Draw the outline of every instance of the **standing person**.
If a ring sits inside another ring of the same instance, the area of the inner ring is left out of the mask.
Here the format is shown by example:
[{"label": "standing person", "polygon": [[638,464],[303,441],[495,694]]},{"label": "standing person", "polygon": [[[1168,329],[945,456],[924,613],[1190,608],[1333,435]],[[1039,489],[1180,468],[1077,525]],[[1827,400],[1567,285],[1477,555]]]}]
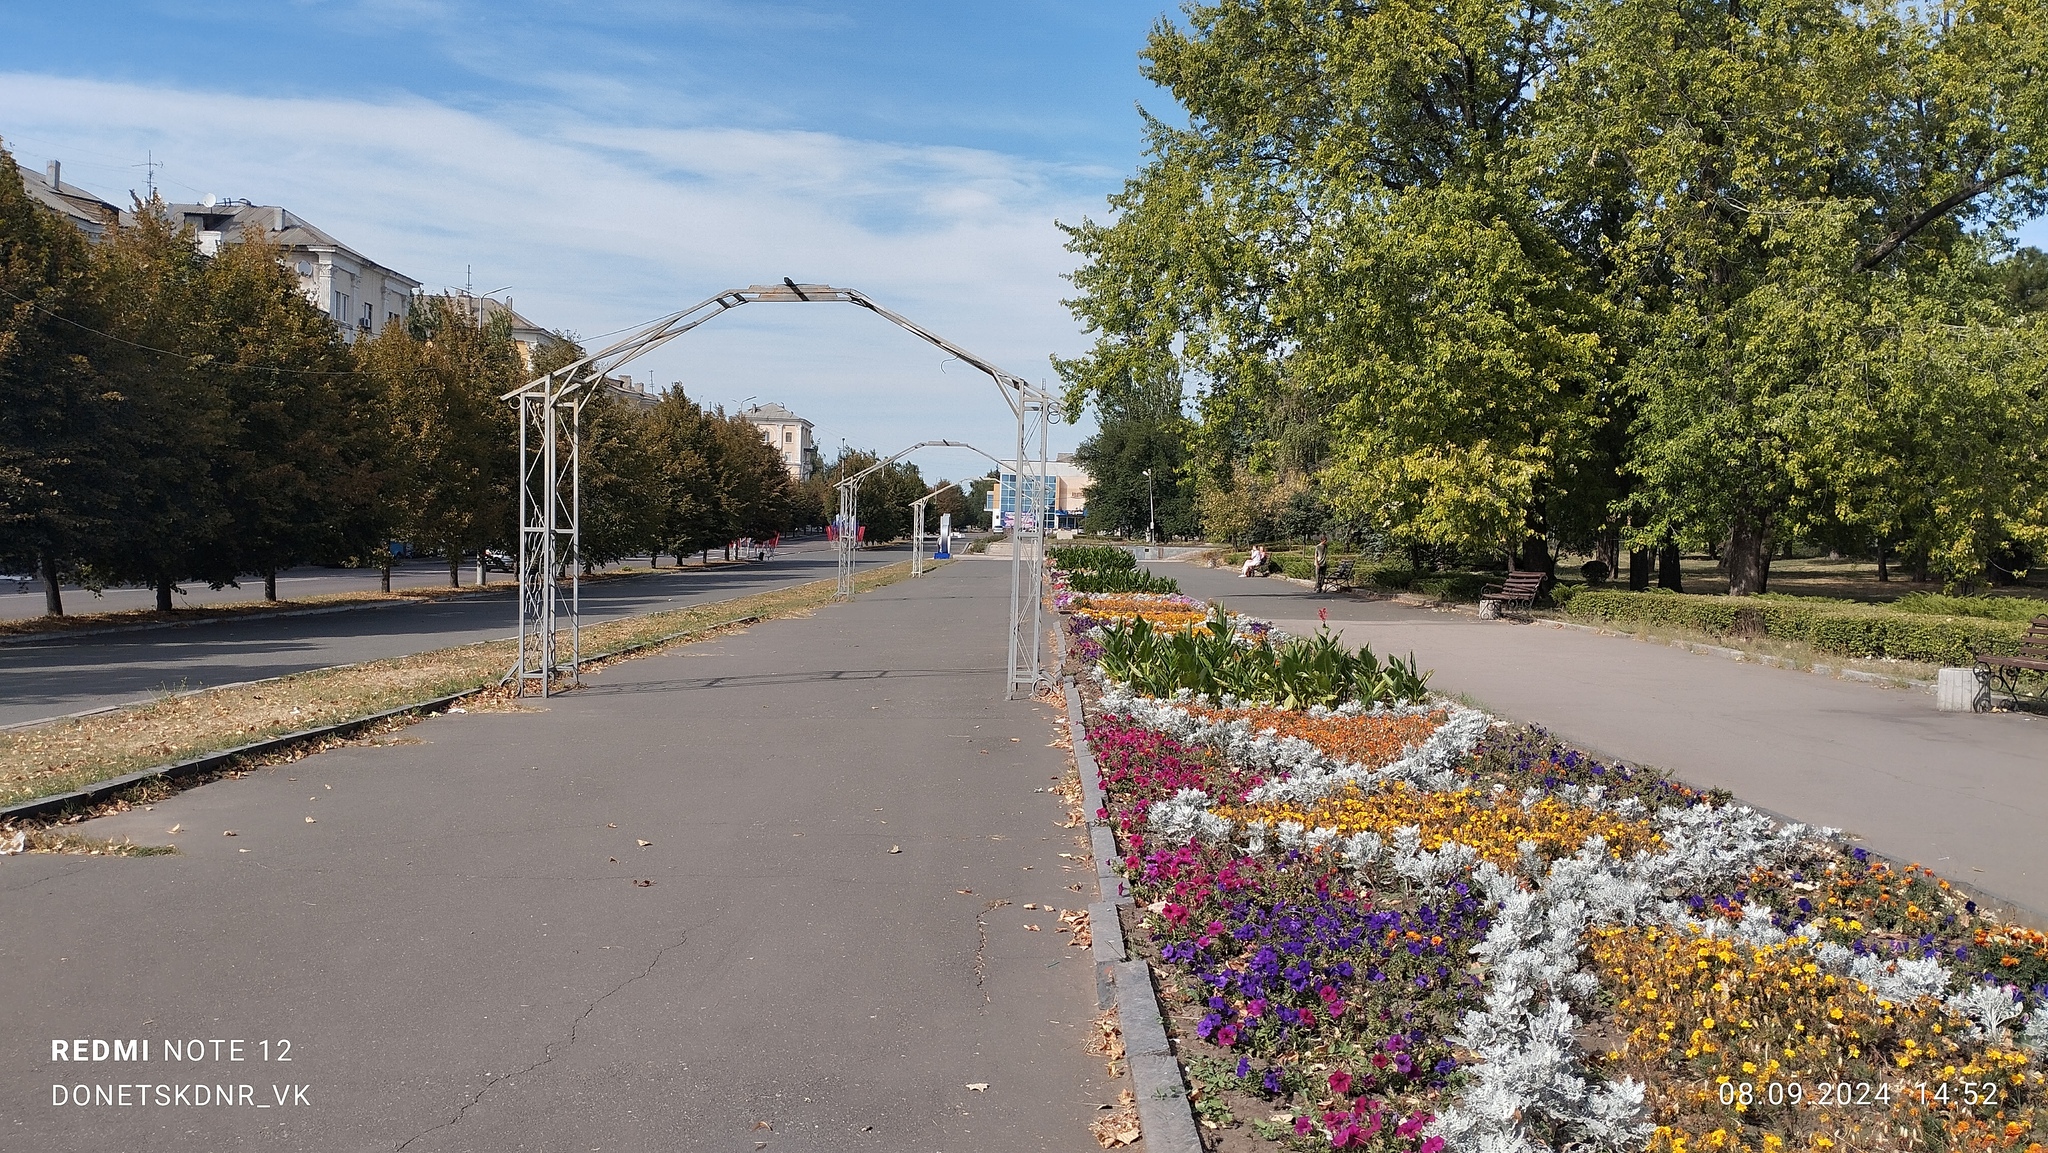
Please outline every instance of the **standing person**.
[{"label": "standing person", "polygon": [[1319,537],[1314,553],[1313,565],[1314,569],[1314,591],[1319,594],[1323,591],[1325,583],[1328,559],[1328,544],[1327,535]]}]

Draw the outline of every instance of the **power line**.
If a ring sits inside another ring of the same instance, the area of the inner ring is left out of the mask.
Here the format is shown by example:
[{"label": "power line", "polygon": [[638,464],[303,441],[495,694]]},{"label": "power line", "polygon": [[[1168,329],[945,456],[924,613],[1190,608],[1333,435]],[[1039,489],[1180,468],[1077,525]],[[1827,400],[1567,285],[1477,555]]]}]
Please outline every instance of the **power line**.
[{"label": "power line", "polygon": [[[0,288],[0,293],[54,319],[78,329],[127,346],[180,360],[188,364],[199,364],[199,358],[133,341],[90,327],[48,309],[32,301]],[[319,370],[247,365],[223,361],[209,361],[211,365],[243,371],[322,376],[355,376],[364,374],[357,370]]]}]

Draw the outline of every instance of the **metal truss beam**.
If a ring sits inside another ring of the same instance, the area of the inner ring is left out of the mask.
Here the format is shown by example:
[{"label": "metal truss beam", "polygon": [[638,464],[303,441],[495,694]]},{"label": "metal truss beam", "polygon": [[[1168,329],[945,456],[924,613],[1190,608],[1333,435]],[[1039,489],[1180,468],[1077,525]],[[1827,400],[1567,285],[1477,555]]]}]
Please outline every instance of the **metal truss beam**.
[{"label": "metal truss beam", "polygon": [[[1032,695],[1047,678],[1042,659],[1041,595],[1044,558],[1044,510],[1039,507],[1046,470],[1045,439],[1050,421],[1059,419],[1056,397],[886,308],[856,290],[818,284],[799,284],[786,277],[781,283],[727,290],[655,321],[566,366],[531,381],[500,398],[520,406],[519,662],[508,676],[522,696],[533,690],[546,697],[558,675],[574,681],[580,673],[580,410],[610,374],[710,320],[749,303],[843,303],[866,309],[991,377],[1017,421],[1019,494],[1010,534],[1012,577],[1007,695]],[[852,591],[854,534],[842,534],[839,591],[846,598]],[[840,490],[844,524],[857,524],[857,484]],[[1032,507],[1031,527],[1020,531],[1028,494]],[[1035,460],[1026,454],[1027,443],[1037,446]],[[972,448],[942,441],[914,447],[937,445]]]}]

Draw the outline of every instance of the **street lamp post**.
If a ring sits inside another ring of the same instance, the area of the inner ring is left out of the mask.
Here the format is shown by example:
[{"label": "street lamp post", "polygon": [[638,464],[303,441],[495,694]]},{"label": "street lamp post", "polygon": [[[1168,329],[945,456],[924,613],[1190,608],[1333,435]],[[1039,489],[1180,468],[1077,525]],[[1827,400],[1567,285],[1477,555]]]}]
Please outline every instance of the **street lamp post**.
[{"label": "street lamp post", "polygon": [[1142,471],[1148,482],[1148,522],[1147,541],[1148,545],[1156,544],[1156,499],[1153,470],[1149,468]]}]

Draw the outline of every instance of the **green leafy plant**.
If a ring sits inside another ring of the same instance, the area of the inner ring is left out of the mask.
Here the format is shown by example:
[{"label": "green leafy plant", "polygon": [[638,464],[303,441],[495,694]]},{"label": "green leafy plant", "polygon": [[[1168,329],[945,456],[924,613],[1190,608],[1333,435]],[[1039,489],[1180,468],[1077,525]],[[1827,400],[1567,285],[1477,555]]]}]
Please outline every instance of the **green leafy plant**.
[{"label": "green leafy plant", "polygon": [[1288,708],[1335,707],[1348,701],[1417,701],[1427,695],[1428,674],[1419,671],[1414,657],[1379,659],[1367,645],[1351,651],[1327,628],[1308,638],[1287,638],[1276,645],[1267,634],[1245,639],[1235,635],[1227,613],[1218,605],[1204,628],[1162,632],[1143,619],[1102,625],[1102,663],[1104,674],[1155,697],[1168,697],[1184,688],[1215,699],[1225,696]]}]

